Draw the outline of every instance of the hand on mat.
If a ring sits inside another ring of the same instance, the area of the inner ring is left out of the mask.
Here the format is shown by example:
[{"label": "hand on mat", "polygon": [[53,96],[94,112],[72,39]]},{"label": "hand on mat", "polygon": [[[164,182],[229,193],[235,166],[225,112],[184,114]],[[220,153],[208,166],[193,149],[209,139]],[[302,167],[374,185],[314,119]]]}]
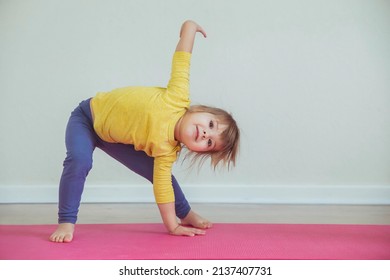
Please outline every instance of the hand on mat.
[{"label": "hand on mat", "polygon": [[203,235],[207,232],[205,230],[197,229],[198,228],[187,227],[180,225],[178,225],[171,233],[172,235],[183,236],[192,236],[190,237],[197,235]]}]

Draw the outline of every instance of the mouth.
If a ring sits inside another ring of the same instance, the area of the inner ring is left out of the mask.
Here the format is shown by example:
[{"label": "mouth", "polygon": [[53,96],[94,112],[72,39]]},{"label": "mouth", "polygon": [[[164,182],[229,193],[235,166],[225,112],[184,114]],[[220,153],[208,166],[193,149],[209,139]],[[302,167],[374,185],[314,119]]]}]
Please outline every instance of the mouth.
[{"label": "mouth", "polygon": [[199,130],[197,125],[196,127],[195,140],[196,142],[198,140],[199,134]]}]

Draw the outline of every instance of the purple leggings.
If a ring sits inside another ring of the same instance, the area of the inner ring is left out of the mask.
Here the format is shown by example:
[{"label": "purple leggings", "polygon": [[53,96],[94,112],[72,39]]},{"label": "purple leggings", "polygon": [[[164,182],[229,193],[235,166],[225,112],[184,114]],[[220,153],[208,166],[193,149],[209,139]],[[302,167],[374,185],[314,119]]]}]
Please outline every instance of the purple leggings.
[{"label": "purple leggings", "polygon": [[[131,170],[153,183],[153,169],[154,159],[142,151],[136,151],[133,145],[110,143],[104,141],[94,132],[90,106],[90,99],[81,102],[77,108],[72,112],[67,125],[65,140],[67,152],[59,188],[59,202],[58,223],[76,223],[78,211],[85,182],[87,176],[92,167],[92,155],[96,146],[109,155],[123,164]],[[175,208],[177,217],[184,218],[191,209],[179,185],[174,176],[172,176],[172,182],[175,198]]]}]

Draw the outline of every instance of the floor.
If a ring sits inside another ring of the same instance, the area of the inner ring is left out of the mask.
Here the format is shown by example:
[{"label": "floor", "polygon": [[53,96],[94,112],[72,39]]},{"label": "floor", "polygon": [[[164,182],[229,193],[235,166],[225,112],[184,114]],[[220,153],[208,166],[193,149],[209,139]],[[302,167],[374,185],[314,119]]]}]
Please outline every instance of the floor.
[{"label": "floor", "polygon": [[[390,225],[390,205],[276,205],[254,204],[192,204],[192,209],[204,217],[215,223],[273,223],[308,224],[373,224]],[[91,223],[99,224],[110,223],[160,223],[161,219],[156,204],[149,204],[112,203],[110,204],[81,204],[78,223],[90,224]],[[57,219],[57,204],[0,204],[0,224],[55,224]]]}]

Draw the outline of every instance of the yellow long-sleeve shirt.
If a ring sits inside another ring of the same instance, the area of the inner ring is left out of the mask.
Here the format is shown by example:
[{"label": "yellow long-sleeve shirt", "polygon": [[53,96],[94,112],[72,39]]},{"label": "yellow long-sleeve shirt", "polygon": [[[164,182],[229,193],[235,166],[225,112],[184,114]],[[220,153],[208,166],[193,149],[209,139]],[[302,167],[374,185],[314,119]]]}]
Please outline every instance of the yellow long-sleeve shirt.
[{"label": "yellow long-sleeve shirt", "polygon": [[91,106],[94,119],[94,128],[99,137],[105,141],[113,143],[133,144],[136,150],[143,150],[148,155],[154,158],[153,186],[156,203],[163,203],[174,202],[174,195],[171,178],[172,165],[177,158],[177,154],[180,150],[180,146],[174,137],[174,129],[177,122],[184,114],[190,103],[189,96],[189,74],[191,54],[186,52],[175,52],[173,56],[171,75],[167,88],[153,87],[128,87],[116,89],[110,92],[98,93],[91,101]]}]

